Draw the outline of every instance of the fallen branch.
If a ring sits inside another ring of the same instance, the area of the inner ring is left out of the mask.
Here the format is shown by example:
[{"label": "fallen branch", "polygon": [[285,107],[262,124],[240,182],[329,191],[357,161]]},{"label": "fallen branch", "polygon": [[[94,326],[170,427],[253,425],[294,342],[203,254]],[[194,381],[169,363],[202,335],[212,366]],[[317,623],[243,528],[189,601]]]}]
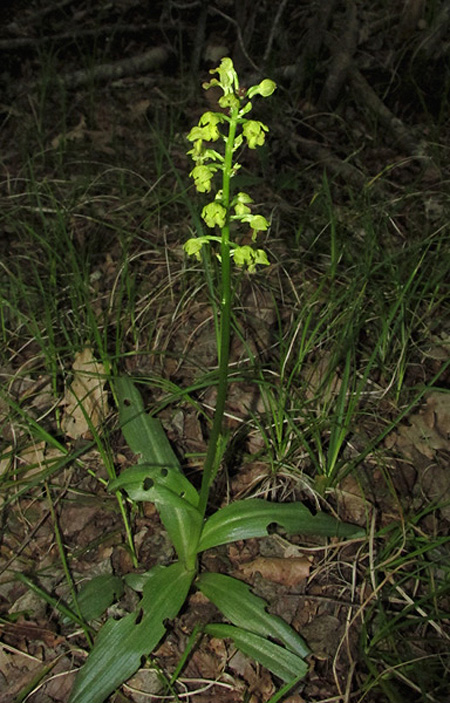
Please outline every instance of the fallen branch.
[{"label": "fallen branch", "polygon": [[436,165],[426,153],[426,143],[417,139],[407,128],[401,120],[393,114],[377,94],[357,68],[354,65],[349,72],[349,77],[355,96],[358,96],[359,104],[363,104],[377,117],[387,133],[391,134],[397,144],[407,153],[416,160],[420,162],[424,170],[424,177],[428,180],[434,180],[439,177],[439,170]]},{"label": "fallen branch", "polygon": [[24,48],[31,49],[36,49],[44,45],[49,44],[57,45],[63,42],[77,41],[83,38],[109,36],[120,34],[141,34],[146,31],[151,30],[161,30],[161,23],[153,22],[149,22],[142,25],[136,24],[125,24],[103,25],[95,28],[83,29],[78,27],[66,32],[38,37],[33,36],[27,37],[17,37],[6,39],[0,39],[0,51],[10,51]]},{"label": "fallen branch", "polygon": [[350,164],[340,159],[326,147],[317,142],[295,135],[291,137],[294,147],[294,151],[297,156],[306,156],[316,163],[325,167],[332,173],[341,177],[349,184],[356,188],[360,189],[364,187],[366,180],[363,174],[356,168]]},{"label": "fallen branch", "polygon": [[97,83],[120,79],[126,76],[131,76],[150,71],[160,67],[168,60],[171,54],[170,48],[166,46],[160,46],[152,49],[141,55],[111,63],[97,66],[91,69],[80,70],[62,75],[59,80],[68,88],[76,88],[88,84],[93,81]]},{"label": "fallen branch", "polygon": [[358,25],[356,7],[354,1],[349,4],[345,22],[347,28],[341,38],[330,40],[326,42],[329,46],[332,54],[332,59],[330,63],[330,68],[320,96],[318,102],[318,108],[325,109],[335,104],[343,87],[347,80],[348,72],[352,63],[352,58],[357,48],[358,42]]}]

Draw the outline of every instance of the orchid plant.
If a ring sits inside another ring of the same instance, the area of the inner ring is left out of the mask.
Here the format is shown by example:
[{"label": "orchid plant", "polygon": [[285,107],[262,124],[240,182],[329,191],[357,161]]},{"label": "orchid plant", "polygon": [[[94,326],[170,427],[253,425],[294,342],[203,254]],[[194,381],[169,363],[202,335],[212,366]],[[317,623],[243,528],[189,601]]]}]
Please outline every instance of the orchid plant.
[{"label": "orchid plant", "polygon": [[[177,616],[192,588],[197,589],[213,602],[227,622],[200,626],[203,633],[231,640],[237,648],[263,665],[285,683],[286,690],[307,673],[309,649],[302,637],[281,618],[267,613],[265,601],[253,594],[245,583],[226,575],[201,571],[201,554],[206,550],[238,540],[267,536],[269,526],[277,525],[288,534],[314,534],[326,536],[359,537],[361,528],[341,523],[323,512],[313,515],[301,502],[278,504],[255,498],[229,504],[211,514],[207,512],[210,489],[219,468],[225,442],[222,426],[227,392],[232,302],[232,265],[254,272],[258,265],[268,266],[269,262],[265,252],[256,246],[257,234],[268,230],[270,224],[263,215],[252,211],[252,198],[245,192],[233,193],[232,181],[240,166],[236,159],[237,152],[245,146],[253,150],[264,143],[268,127],[260,121],[249,119],[253,97],[268,98],[276,89],[275,83],[268,78],[245,91],[241,88],[231,58],[224,58],[212,74],[219,74],[203,88],[219,87],[223,94],[218,101],[221,111],[204,113],[187,136],[193,147],[188,152],[195,164],[190,174],[199,193],[212,194],[217,176],[221,175],[221,182],[212,199],[202,208],[205,233],[185,242],[186,253],[200,259],[203,247],[210,247],[219,260],[220,300],[217,353],[219,364],[217,401],[199,490],[187,479],[158,419],[146,414],[141,395],[130,378],[120,377],[111,382],[118,401],[120,425],[126,441],[137,458],[135,465],[126,469],[108,485],[111,492],[125,491],[131,501],[152,501],[156,507],[178,557],[168,566],[157,565],[144,573],[132,573],[124,577],[126,585],[141,594],[136,610],[119,619],[109,618],[99,631],[87,660],[77,676],[69,703],[101,703],[139,668],[143,660],[151,654],[165,634],[168,622]],[[251,227],[254,246],[240,244],[230,239],[231,222]],[[102,598],[96,616],[114,600],[117,589],[109,588],[110,598]],[[89,599],[80,594],[79,611],[87,602],[91,619],[95,610]],[[171,679],[175,681],[186,659],[186,655]],[[86,587],[93,593],[92,580]],[[103,595],[108,592],[102,580]]]}]

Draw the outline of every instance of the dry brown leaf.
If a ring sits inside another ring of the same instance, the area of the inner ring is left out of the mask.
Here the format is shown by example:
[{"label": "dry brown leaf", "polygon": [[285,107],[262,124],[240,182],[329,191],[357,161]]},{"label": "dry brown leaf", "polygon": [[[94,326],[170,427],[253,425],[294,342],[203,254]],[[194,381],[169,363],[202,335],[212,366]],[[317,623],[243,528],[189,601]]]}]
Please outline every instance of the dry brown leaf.
[{"label": "dry brown leaf", "polygon": [[326,658],[334,655],[338,646],[342,632],[343,624],[338,618],[330,614],[324,613],[314,618],[311,622],[302,628],[302,633],[315,655],[321,658]]},{"label": "dry brown leaf", "polygon": [[131,112],[133,121],[141,117],[146,115],[147,111],[151,104],[150,99],[146,98],[137,101],[131,104],[129,108]]},{"label": "dry brown leaf", "polygon": [[67,141],[75,141],[83,139],[85,135],[86,131],[86,121],[84,116],[82,115],[78,124],[75,128],[65,133],[57,135],[52,141],[51,144],[52,148],[57,149],[63,143]]},{"label": "dry brown leaf", "polygon": [[62,429],[68,437],[75,439],[92,437],[92,429],[98,430],[108,410],[107,393],[104,388],[105,382],[105,371],[103,365],[96,361],[90,348],[86,348],[76,355],[72,368],[74,375],[72,383],[66,391],[64,399],[62,403],[65,408],[61,424]]},{"label": "dry brown leaf", "polygon": [[434,391],[430,393],[427,397],[425,413],[429,426],[434,428],[444,439],[450,439],[450,393]]},{"label": "dry brown leaf", "polygon": [[0,461],[0,477],[13,467],[17,467],[17,472],[23,475],[25,472],[28,478],[38,473],[48,466],[50,462],[62,456],[63,452],[56,447],[48,447],[45,441],[32,443],[18,450],[12,445],[6,447],[2,454]]},{"label": "dry brown leaf", "polygon": [[357,480],[350,474],[340,481],[339,487],[334,490],[338,501],[339,515],[344,522],[349,522],[364,526],[367,521],[367,515],[371,513],[373,506],[367,498]]},{"label": "dry brown leaf", "polygon": [[258,557],[252,561],[239,565],[239,572],[246,577],[251,577],[257,573],[267,580],[290,587],[295,586],[306,580],[309,575],[311,564],[311,560],[307,557],[286,558],[276,557]]},{"label": "dry brown leaf", "polygon": [[328,403],[336,398],[341,388],[342,382],[336,370],[333,375],[330,372],[330,365],[332,361],[332,357],[331,353],[325,351],[317,362],[313,363],[306,363],[304,366],[304,374],[306,382],[306,387],[305,394],[307,399],[310,400],[320,397],[324,405]]},{"label": "dry brown leaf", "polygon": [[0,650],[0,673],[5,682],[0,689],[0,700],[4,703],[15,703],[19,694],[30,685],[43,665],[39,660],[28,655],[17,652],[8,652],[2,647]]},{"label": "dry brown leaf", "polygon": [[408,424],[403,424],[399,426],[395,436],[394,444],[408,456],[414,458],[413,450],[417,451],[428,458],[433,459],[435,451],[448,448],[449,444],[450,422],[450,394],[442,392],[432,392],[426,396],[426,404],[424,408],[408,417]]},{"label": "dry brown leaf", "polygon": [[448,470],[448,466],[443,466],[433,463],[424,471],[420,481],[422,489],[430,502],[437,503],[440,507],[441,516],[450,521],[450,476]]}]

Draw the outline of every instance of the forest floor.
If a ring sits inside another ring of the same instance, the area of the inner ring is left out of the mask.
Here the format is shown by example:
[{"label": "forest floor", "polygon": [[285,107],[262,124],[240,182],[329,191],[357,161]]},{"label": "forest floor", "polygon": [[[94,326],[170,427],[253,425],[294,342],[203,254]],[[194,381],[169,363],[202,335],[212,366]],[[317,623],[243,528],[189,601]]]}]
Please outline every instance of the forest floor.
[{"label": "forest floor", "polygon": [[[281,700],[291,703],[410,701],[440,703],[450,699],[450,469],[449,122],[442,109],[426,112],[423,105],[408,118],[408,95],[396,96],[405,126],[428,150],[422,161],[380,127],[376,117],[349,99],[338,112],[320,111],[281,81],[277,92],[261,106],[255,98],[255,115],[269,126],[264,149],[244,155],[240,182],[272,225],[259,244],[268,252],[270,267],[238,275],[226,421],[229,443],[212,497],[212,507],[256,496],[279,502],[299,501],[366,529],[366,538],[344,541],[282,534],[237,542],[204,552],[201,568],[241,578],[307,641],[312,651],[308,675]],[[82,629],[60,610],[92,576],[123,576],[134,570],[122,514],[115,496],[106,491],[109,478],[134,462],[120,430],[108,377],[126,373],[137,380],[148,410],[159,417],[188,477],[198,486],[216,396],[210,377],[217,363],[214,309],[200,264],[186,256],[182,244],[197,231],[203,199],[190,184],[187,134],[211,103],[201,87],[211,65],[203,61],[194,77],[172,54],[152,55],[153,70],[93,79],[94,65],[114,66],[119,54],[98,40],[95,57],[88,58],[82,36],[65,48],[24,46],[4,64],[5,97],[1,104],[0,355],[0,475],[2,520],[0,552],[0,699],[4,702],[54,703],[68,701],[76,673],[87,657],[88,645]],[[150,659],[110,700],[118,701],[191,700],[197,703],[267,702],[276,695],[280,681],[224,640],[202,637],[173,685],[166,687],[195,627],[218,618],[214,605],[194,592]],[[126,507],[140,570],[171,563],[175,554],[152,503]],[[35,13],[13,4],[3,41],[12,42],[13,21],[22,28],[15,38],[33,38]],[[128,589],[107,613],[118,617],[136,605]],[[93,31],[89,9],[81,8],[80,28]],[[66,18],[56,16],[52,31],[73,31]],[[144,47],[140,35],[126,44],[131,55]],[[91,621],[97,631],[103,618]]]}]

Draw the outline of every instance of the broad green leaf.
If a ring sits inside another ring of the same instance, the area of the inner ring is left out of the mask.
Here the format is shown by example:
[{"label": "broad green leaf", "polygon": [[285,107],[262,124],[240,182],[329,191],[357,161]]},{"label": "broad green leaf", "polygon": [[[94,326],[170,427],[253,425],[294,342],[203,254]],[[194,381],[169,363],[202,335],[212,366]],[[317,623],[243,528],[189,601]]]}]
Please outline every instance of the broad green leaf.
[{"label": "broad green leaf", "polygon": [[212,601],[225,617],[238,627],[244,625],[246,629],[263,637],[270,637],[278,639],[291,651],[302,658],[311,652],[303,639],[283,620],[279,617],[271,614],[266,611],[267,604],[264,600],[253,594],[245,583],[226,575],[215,573],[203,573],[197,578],[196,585],[207,598]]},{"label": "broad green leaf", "polygon": [[142,462],[158,466],[168,466],[180,469],[180,465],[161,424],[159,420],[148,415],[145,410],[141,395],[130,378],[125,376],[114,379],[113,384],[118,397],[120,426],[126,441],[131,450],[142,457]]},{"label": "broad green leaf", "polygon": [[111,574],[103,574],[94,577],[82,585],[77,596],[77,603],[83,617],[87,621],[100,617],[112,603],[119,599],[123,594],[124,588],[122,579]]},{"label": "broad green leaf", "polygon": [[[127,491],[128,495],[135,501],[144,501],[153,502],[156,506],[162,521],[173,543],[179,557],[184,563],[193,568],[196,560],[197,549],[203,522],[203,518],[200,512],[191,503],[169,488],[154,481],[148,468],[141,474],[140,469],[145,467],[137,466],[126,470],[115,480],[111,482],[108,488],[111,492],[121,488]],[[132,475],[128,482],[128,474]]]},{"label": "broad green leaf", "polygon": [[205,632],[214,637],[232,639],[236,647],[251,658],[257,661],[275,675],[287,682],[304,677],[308,670],[308,665],[302,658],[280,646],[260,636],[241,628],[223,624],[210,624],[205,627]]},{"label": "broad green leaf", "polygon": [[194,573],[184,569],[181,563],[177,562],[168,567],[157,567],[153,576],[144,587],[144,595],[136,611],[117,621],[111,619],[101,628],[89,657],[78,674],[68,703],[103,703],[110,694],[133,674],[140,667],[142,658],[150,654],[165,633],[164,621],[175,617],[186,599]]},{"label": "broad green leaf", "polygon": [[278,504],[271,503],[260,499],[250,499],[229,504],[209,517],[204,526],[199,546],[199,552],[216,546],[243,539],[268,536],[268,527],[279,524],[288,534],[313,534],[321,536],[334,536],[342,538],[356,538],[364,536],[364,530],[358,526],[340,522],[333,517],[323,513],[313,515],[301,502]]},{"label": "broad green leaf", "polygon": [[161,423],[158,419],[150,417],[145,411],[141,395],[130,378],[126,377],[119,377],[114,380],[113,384],[118,397],[120,425],[126,441],[131,450],[140,457],[139,464],[146,464],[166,471],[164,484],[174,486],[179,485],[175,492],[184,494],[187,500],[194,505],[198,505],[198,493],[183,474],[178,460],[165,433]]},{"label": "broad green leaf", "polygon": [[147,571],[142,573],[132,572],[128,573],[124,575],[123,579],[126,585],[137,592],[142,592],[147,584],[154,576],[157,571],[166,568],[162,565],[156,565]]},{"label": "broad green leaf", "polygon": [[149,489],[154,486],[160,486],[168,489],[180,497],[184,498],[192,505],[198,504],[198,493],[194,487],[180,471],[173,470],[169,467],[158,467],[143,463],[125,469],[117,478],[109,483],[108,490],[112,491],[116,491],[120,489],[126,490],[130,498],[135,501],[147,501],[152,500],[149,496]]},{"label": "broad green leaf", "polygon": [[150,500],[155,503],[162,521],[173,543],[179,558],[190,568],[195,568],[199,540],[203,523],[203,517],[199,511],[184,499],[164,487],[156,486],[148,492],[151,494]]}]

